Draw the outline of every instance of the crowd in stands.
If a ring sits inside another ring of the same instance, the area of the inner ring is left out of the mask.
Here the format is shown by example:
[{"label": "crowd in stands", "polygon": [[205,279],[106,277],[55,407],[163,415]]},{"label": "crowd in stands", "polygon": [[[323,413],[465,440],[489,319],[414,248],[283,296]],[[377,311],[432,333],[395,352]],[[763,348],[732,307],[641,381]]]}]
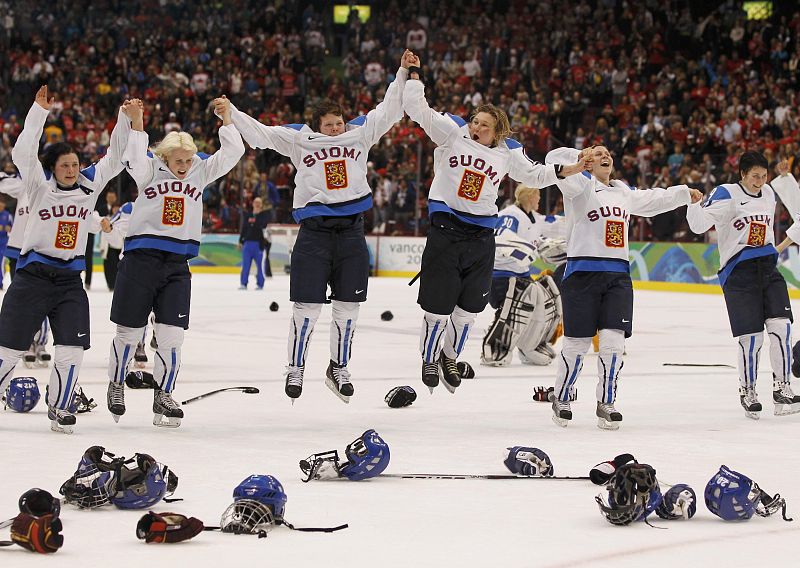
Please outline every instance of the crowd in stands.
[{"label": "crowd in stands", "polygon": [[[737,155],[752,148],[763,152],[772,163],[787,157],[799,175],[800,9],[777,0],[765,19],[749,19],[740,1],[711,2],[683,0],[504,0],[398,1],[372,2],[370,19],[364,24],[353,10],[345,24],[334,24],[331,3],[257,0],[147,0],[131,3],[114,0],[56,0],[42,5],[21,0],[0,0],[0,168],[10,159],[10,151],[38,85],[47,83],[58,101],[45,130],[45,144],[64,139],[74,144],[87,164],[104,153],[119,103],[127,96],[142,97],[146,106],[145,126],[153,143],[176,128],[192,133],[201,151],[214,152],[218,122],[209,109],[210,100],[223,92],[241,109],[267,124],[308,122],[312,106],[325,97],[341,102],[349,119],[370,110],[380,101],[406,47],[422,57],[427,99],[433,108],[465,117],[481,102],[492,102],[507,111],[514,131],[531,158],[542,160],[550,147],[604,144],[614,153],[616,176],[639,188],[686,183],[707,192],[718,184],[736,180]],[[433,147],[422,131],[406,117],[371,152],[369,177],[375,191],[375,207],[369,216],[369,230],[386,233],[425,234],[426,195],[433,173]],[[274,222],[291,222],[293,166],[272,151],[249,152],[236,169],[204,192],[204,227],[214,231],[238,231],[241,214],[260,195]],[[691,237],[679,210],[633,226],[634,238],[666,240]],[[559,213],[562,206],[558,191],[545,191],[544,213]],[[125,173],[112,184],[125,201],[136,193]],[[510,182],[504,186],[504,199],[514,192]],[[789,221],[784,214],[778,225],[782,231]]]}]

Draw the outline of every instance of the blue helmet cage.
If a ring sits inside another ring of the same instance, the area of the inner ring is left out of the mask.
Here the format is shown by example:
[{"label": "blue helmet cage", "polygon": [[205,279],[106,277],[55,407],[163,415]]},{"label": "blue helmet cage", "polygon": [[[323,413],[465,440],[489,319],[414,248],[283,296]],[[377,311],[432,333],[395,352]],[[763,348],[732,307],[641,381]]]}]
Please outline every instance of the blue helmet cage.
[{"label": "blue helmet cage", "polygon": [[752,493],[753,481],[749,478],[722,465],[717,473],[707,483],[704,494],[706,506],[712,513],[725,520],[748,520],[754,515],[758,501],[758,495]]},{"label": "blue helmet cage", "polygon": [[11,380],[3,396],[3,402],[5,407],[17,412],[23,413],[28,412],[34,408],[40,399],[40,391],[36,379],[32,377],[18,377]]},{"label": "blue helmet cage", "polygon": [[376,477],[386,469],[390,460],[390,454],[388,446],[375,430],[371,429],[365,432],[357,439],[347,446],[345,453],[348,461],[340,470],[341,474],[350,480],[355,481]]},{"label": "blue helmet cage", "polygon": [[288,499],[280,482],[273,475],[251,475],[240,483],[233,491],[234,501],[246,499],[256,501],[270,508],[272,514],[277,521],[281,521],[284,516],[286,503]]},{"label": "blue helmet cage", "polygon": [[[168,492],[168,480],[170,475],[174,476],[174,486],[177,486],[177,477],[160,464],[150,455],[137,453],[133,458],[124,462],[118,471],[116,492],[111,496],[111,502],[120,509],[142,509],[150,507],[161,501]],[[131,464],[136,464],[133,468],[127,466]]]}]

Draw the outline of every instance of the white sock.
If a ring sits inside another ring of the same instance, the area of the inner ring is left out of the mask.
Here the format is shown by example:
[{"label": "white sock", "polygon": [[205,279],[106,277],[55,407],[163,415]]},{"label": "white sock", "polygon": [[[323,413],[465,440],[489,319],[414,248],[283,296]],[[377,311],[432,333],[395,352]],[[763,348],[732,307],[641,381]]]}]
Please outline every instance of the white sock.
[{"label": "white sock", "polygon": [[120,325],[117,325],[117,332],[111,343],[110,350],[108,368],[108,377],[110,382],[115,382],[119,384],[123,384],[127,375],[128,370],[130,363],[133,358],[138,343],[143,334],[145,328],[132,328]]},{"label": "white sock", "polygon": [[316,303],[305,303],[295,302],[292,307],[293,311],[292,318],[290,322],[288,344],[288,356],[289,364],[298,367],[304,366],[307,354],[308,347],[313,330],[322,308],[322,304]]},{"label": "white sock", "polygon": [[340,366],[346,366],[349,362],[352,351],[352,343],[358,317],[360,304],[356,302],[345,302],[336,300],[332,300],[332,316],[330,332],[330,359],[335,362]]},{"label": "white sock", "polygon": [[774,374],[774,384],[775,390],[779,389],[781,384],[789,383],[791,379],[792,349],[791,330],[791,321],[787,318],[772,318],[766,320],[766,328],[770,341],[770,347],[769,351],[772,370]]},{"label": "white sock", "polygon": [[445,337],[442,349],[446,357],[456,360],[462,351],[477,315],[476,313],[468,312],[457,306],[452,313],[446,326],[446,330]]},{"label": "white sock", "polygon": [[4,394],[7,387],[10,381],[13,377],[13,372],[17,363],[25,351],[15,350],[5,347],[0,346],[0,395]]},{"label": "white sock", "polygon": [[747,334],[737,337],[738,345],[738,350],[737,357],[740,386],[745,387],[755,387],[757,379],[760,351],[763,344],[763,332],[759,332],[754,334]]},{"label": "white sock", "polygon": [[623,358],[625,337],[623,331],[614,329],[601,329],[599,333],[598,382],[596,389],[597,400],[602,403],[613,404],[616,398],[619,373],[623,366]]},{"label": "white sock", "polygon": [[156,323],[154,329],[158,343],[154,364],[154,380],[159,384],[159,388],[167,393],[171,393],[175,388],[181,364],[181,347],[184,340],[184,329],[179,327],[160,323]]},{"label": "white sock", "polygon": [[425,311],[420,337],[420,350],[423,360],[428,363],[433,363],[438,361],[440,353],[442,349],[442,341],[445,334],[448,322],[448,316],[429,313]]},{"label": "white sock", "polygon": [[60,410],[67,410],[72,404],[74,397],[74,393],[78,383],[79,373],[84,353],[84,347],[56,345],[54,355],[54,363],[50,378],[47,396],[47,404]]},{"label": "white sock", "polygon": [[582,369],[584,357],[590,346],[593,338],[579,338],[563,336],[561,353],[557,358],[558,362],[554,393],[558,400],[565,402],[569,401],[570,397],[570,393],[574,390],[577,379]]}]

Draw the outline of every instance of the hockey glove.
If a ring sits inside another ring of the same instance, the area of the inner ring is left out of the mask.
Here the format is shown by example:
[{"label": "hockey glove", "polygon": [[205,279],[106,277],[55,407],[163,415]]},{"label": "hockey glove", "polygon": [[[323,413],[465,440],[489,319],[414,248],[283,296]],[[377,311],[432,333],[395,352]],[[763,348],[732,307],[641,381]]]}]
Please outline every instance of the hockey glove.
[{"label": "hockey glove", "polygon": [[137,389],[152,389],[157,387],[156,383],[152,374],[146,371],[136,370],[128,373],[125,380],[125,383],[128,388]]},{"label": "hockey glove", "polygon": [[467,362],[463,361],[459,361],[457,364],[459,375],[462,379],[471,379],[475,378],[475,372],[472,366]]},{"label": "hockey glove", "polygon": [[554,473],[554,467],[548,455],[540,449],[531,447],[516,446],[508,448],[509,453],[507,457],[504,461],[505,465],[511,473],[527,476],[536,477],[551,477]]},{"label": "hockey glove", "polygon": [[11,527],[11,537],[13,542],[31,551],[44,554],[54,553],[63,546],[64,538],[60,533],[62,526],[61,520],[49,514],[38,517],[21,512],[15,519]]},{"label": "hockey glove", "polygon": [[600,463],[593,467],[590,471],[589,476],[593,484],[600,485],[605,485],[610,481],[617,469],[626,464],[632,462],[636,462],[635,458],[630,454],[625,454],[617,455],[613,460]]},{"label": "hockey glove", "polygon": [[148,543],[175,543],[191,539],[204,530],[204,525],[199,519],[175,513],[157,513],[150,511],[139,520],[136,529],[137,539],[144,540]]},{"label": "hockey glove", "polygon": [[409,406],[416,400],[417,396],[415,390],[410,386],[398,386],[389,391],[385,397],[385,401],[390,408],[400,408]]},{"label": "hockey glove", "polygon": [[[549,387],[539,386],[534,388],[533,400],[539,402],[552,402],[553,398],[554,387]],[[573,402],[577,400],[577,388],[570,389],[569,397],[569,401]]]}]

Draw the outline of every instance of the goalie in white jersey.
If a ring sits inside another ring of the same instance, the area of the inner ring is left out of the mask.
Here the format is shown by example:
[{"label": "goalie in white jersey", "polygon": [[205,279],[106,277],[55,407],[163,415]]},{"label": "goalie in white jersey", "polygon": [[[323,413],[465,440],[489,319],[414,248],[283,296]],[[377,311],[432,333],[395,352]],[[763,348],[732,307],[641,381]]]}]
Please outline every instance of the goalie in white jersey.
[{"label": "goalie in white jersey", "polygon": [[562,308],[556,279],[547,272],[532,279],[532,262],[539,258],[563,272],[566,255],[566,242],[562,237],[565,217],[547,216],[537,212],[540,200],[540,190],[520,184],[515,191],[515,203],[500,211],[495,232],[495,256],[489,304],[496,310],[494,319],[484,338],[481,359],[483,365],[502,366],[510,364],[515,348],[519,351],[520,360],[525,364],[548,365],[557,356],[550,343],[556,339],[556,330],[561,323]]},{"label": "goalie in white jersey", "polygon": [[326,298],[327,286],[331,287],[332,318],[330,332],[330,360],[326,373],[326,386],[346,404],[354,392],[348,368],[360,303],[366,301],[369,270],[369,255],[364,234],[363,213],[372,207],[372,191],[367,181],[367,159],[370,148],[403,117],[402,95],[412,55],[407,50],[402,56],[401,65],[382,102],[367,114],[344,124],[342,108],[338,104],[324,101],[314,109],[311,128],[307,125],[266,126],[234,108],[232,112],[233,121],[246,141],[254,148],[269,148],[291,159],[297,170],[293,202],[293,217],[301,226],[291,255],[290,294],[293,310],[289,334],[285,392],[293,401],[301,396],[307,353],[313,330]]},{"label": "goalie in white jersey", "polygon": [[469,123],[458,117],[434,111],[427,103],[416,60],[403,96],[403,105],[408,115],[422,127],[437,147],[434,153],[434,176],[429,195],[428,206],[431,224],[421,264],[418,303],[425,312],[420,337],[420,349],[422,357],[422,381],[432,392],[441,380],[448,391],[454,393],[461,381],[456,361],[464,346],[475,318],[486,306],[490,292],[495,249],[494,231],[497,221],[496,202],[500,185],[506,175],[531,187],[545,187],[554,183],[560,177],[576,174],[584,169],[580,162],[570,166],[547,166],[535,163],[527,158],[520,143],[509,137],[511,131],[507,114],[493,105],[479,105]]},{"label": "goalie in white jersey", "polygon": [[596,390],[598,426],[605,429],[617,429],[623,416],[615,408],[619,375],[623,365],[624,341],[632,333],[633,293],[629,271],[628,234],[630,215],[652,216],[702,199],[701,193],[684,185],[665,189],[633,190],[621,181],[612,179],[613,161],[608,149],[602,145],[581,150],[562,148],[551,151],[546,158],[547,163],[570,163],[581,157],[586,161],[588,172],[559,181],[557,185],[563,194],[567,227],[567,264],[560,288],[564,322],[564,334],[554,390],[553,419],[560,426],[567,426],[572,417],[569,401],[593,337],[599,330],[598,382]]},{"label": "goalie in white jersey", "polygon": [[151,310],[155,315],[154,332],[158,340],[153,373],[156,385],[153,402],[154,426],[178,427],[184,412],[172,398],[181,364],[181,348],[189,322],[191,282],[188,260],[198,254],[202,227],[203,189],[212,182],[228,173],[238,162],[244,152],[244,144],[230,117],[230,103],[223,98],[214,100],[215,111],[224,121],[219,130],[220,148],[214,155],[199,154],[190,133],[172,131],[148,154],[148,137],[143,128],[143,105],[132,105],[127,110],[134,126],[122,161],[136,183],[139,193],[129,219],[123,257],[120,263],[111,307],[111,321],[118,325],[110,348],[107,402],[115,422],[125,413],[124,382],[138,343],[143,336]]},{"label": "goalie in white jersey", "polygon": [[[757,397],[756,386],[760,352],[764,341],[763,334],[765,327],[770,338],[769,356],[773,373],[773,399],[776,416],[800,412],[800,396],[794,394],[790,386],[792,313],[786,282],[777,268],[777,252],[774,245],[775,190],[787,196],[786,202],[794,210],[792,194],[798,192],[797,181],[790,175],[787,161],[778,164],[778,176],[767,184],[768,162],[759,152],[746,152],[739,159],[740,182],[733,184],[723,184],[714,189],[703,203],[689,207],[687,217],[691,231],[700,234],[716,226],[720,260],[719,278],[723,291],[732,333],[738,344],[737,355],[740,389],[740,401],[748,417],[758,419],[762,406]],[[797,229],[791,227],[790,237]]]},{"label": "goalie in white jersey", "polygon": [[[47,86],[42,86],[37,93],[35,101],[25,119],[25,125],[12,152],[12,158],[19,171],[27,192],[30,215],[26,227],[14,278],[4,298],[0,318],[0,393],[4,388],[5,381],[11,378],[15,366],[44,319],[48,317],[53,331],[55,350],[54,363],[47,394],[48,415],[53,431],[71,433],[76,421],[71,409],[84,352],[90,345],[89,303],[79,275],[86,268],[84,257],[87,237],[96,201],[105,185],[122,170],[121,158],[130,132],[130,124],[123,112],[133,104],[127,100],[121,108],[106,156],[90,167],[80,170],[78,156],[71,146],[61,143],[50,145],[41,162],[37,158],[39,142],[53,99],[48,99]],[[104,230],[110,229],[106,221]]]}]

